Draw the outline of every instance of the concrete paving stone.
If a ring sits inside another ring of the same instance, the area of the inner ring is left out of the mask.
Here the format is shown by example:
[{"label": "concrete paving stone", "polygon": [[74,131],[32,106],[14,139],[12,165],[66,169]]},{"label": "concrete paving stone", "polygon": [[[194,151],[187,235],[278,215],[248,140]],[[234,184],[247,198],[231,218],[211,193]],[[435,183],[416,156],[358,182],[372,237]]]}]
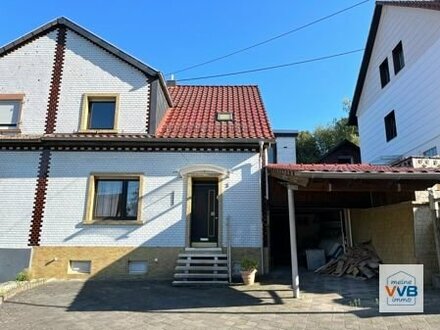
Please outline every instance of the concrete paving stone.
[{"label": "concrete paving stone", "polygon": [[[123,328],[160,329],[300,329],[304,330],[325,329],[335,330],[340,329],[440,329],[440,292],[426,290],[425,308],[431,314],[409,315],[387,315],[379,314],[375,299],[377,295],[377,281],[350,281],[350,279],[325,277],[314,274],[302,277],[302,288],[304,292],[299,299],[293,299],[288,284],[261,283],[252,287],[236,286],[221,288],[175,288],[168,283],[154,282],[55,282],[18,294],[0,306],[0,329],[30,329],[34,330],[47,329],[119,329]],[[348,305],[354,299],[361,299],[361,308]]]}]

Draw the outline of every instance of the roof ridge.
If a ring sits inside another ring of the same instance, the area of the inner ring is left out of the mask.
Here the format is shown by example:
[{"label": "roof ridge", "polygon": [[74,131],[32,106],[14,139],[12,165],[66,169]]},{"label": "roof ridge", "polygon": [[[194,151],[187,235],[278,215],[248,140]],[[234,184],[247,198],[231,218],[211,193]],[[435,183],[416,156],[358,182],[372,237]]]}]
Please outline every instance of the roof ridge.
[{"label": "roof ridge", "polygon": [[179,85],[171,86],[167,87],[171,89],[171,88],[188,87],[253,87],[258,88],[258,85],[254,84],[235,84],[227,85],[223,84],[217,85],[189,85],[184,84],[186,85]]}]

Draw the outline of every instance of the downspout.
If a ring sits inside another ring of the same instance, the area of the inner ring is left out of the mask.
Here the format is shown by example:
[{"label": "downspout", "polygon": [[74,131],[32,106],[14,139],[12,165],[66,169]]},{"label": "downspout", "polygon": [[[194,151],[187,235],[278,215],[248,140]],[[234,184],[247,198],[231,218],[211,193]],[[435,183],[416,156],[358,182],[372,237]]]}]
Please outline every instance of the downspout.
[{"label": "downspout", "polygon": [[[270,250],[271,244],[271,236],[270,225],[271,221],[270,216],[270,210],[269,197],[270,193],[269,186],[269,176],[267,168],[266,167],[264,172],[265,178],[265,188],[264,201],[266,204],[265,210],[266,222],[266,241],[267,251],[265,251],[267,255],[267,263],[268,261],[267,267],[265,270],[268,274],[270,271],[270,258],[271,254]],[[268,151],[270,147],[271,149],[271,143],[268,143],[268,145],[266,151],[266,166],[269,162],[268,157]],[[263,245],[263,252],[264,250],[264,243]]]},{"label": "downspout", "polygon": [[[263,213],[261,213],[261,231],[260,229],[261,235],[260,257],[261,265],[261,272],[263,276],[265,274],[264,261],[264,232],[263,217]],[[260,169],[261,171],[265,171],[265,167],[267,164],[267,150],[264,146],[264,141],[260,141],[259,143],[260,151],[259,149],[260,157]],[[261,175],[260,177],[260,187],[261,185]],[[261,211],[263,211],[263,203],[262,207]],[[266,201],[262,200],[262,203]],[[267,195],[267,190],[266,193]]]}]

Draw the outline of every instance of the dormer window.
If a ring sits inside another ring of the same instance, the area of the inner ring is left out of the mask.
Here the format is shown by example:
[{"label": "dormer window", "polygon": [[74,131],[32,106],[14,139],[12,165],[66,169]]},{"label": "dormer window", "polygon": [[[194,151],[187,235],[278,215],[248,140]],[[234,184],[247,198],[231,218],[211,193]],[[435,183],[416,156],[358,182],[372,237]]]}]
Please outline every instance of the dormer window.
[{"label": "dormer window", "polygon": [[82,121],[81,126],[81,130],[90,131],[111,131],[116,130],[117,126],[118,102],[118,95],[106,94],[88,94],[84,96]]},{"label": "dormer window", "polygon": [[217,121],[224,122],[232,121],[233,120],[233,116],[232,112],[218,112],[217,115]]}]

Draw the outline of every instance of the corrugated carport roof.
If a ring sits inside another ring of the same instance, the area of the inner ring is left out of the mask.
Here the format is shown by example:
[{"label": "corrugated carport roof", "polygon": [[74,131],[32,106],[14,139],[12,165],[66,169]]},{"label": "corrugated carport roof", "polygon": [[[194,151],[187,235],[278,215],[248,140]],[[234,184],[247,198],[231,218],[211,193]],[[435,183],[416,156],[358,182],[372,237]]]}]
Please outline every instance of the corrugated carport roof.
[{"label": "corrugated carport roof", "polygon": [[[366,164],[269,164],[267,167],[269,175],[293,184],[300,186],[304,189],[323,190],[329,190],[328,186],[323,185],[324,182],[338,184],[333,186],[332,191],[336,188],[340,191],[364,190],[365,191],[406,190],[408,191],[423,190],[439,182],[440,182],[440,169],[434,168],[415,168],[401,167],[381,166]],[[351,182],[356,181],[356,185],[346,183]],[[388,182],[389,184],[383,186],[383,182]],[[382,185],[376,187],[379,182]]]}]

